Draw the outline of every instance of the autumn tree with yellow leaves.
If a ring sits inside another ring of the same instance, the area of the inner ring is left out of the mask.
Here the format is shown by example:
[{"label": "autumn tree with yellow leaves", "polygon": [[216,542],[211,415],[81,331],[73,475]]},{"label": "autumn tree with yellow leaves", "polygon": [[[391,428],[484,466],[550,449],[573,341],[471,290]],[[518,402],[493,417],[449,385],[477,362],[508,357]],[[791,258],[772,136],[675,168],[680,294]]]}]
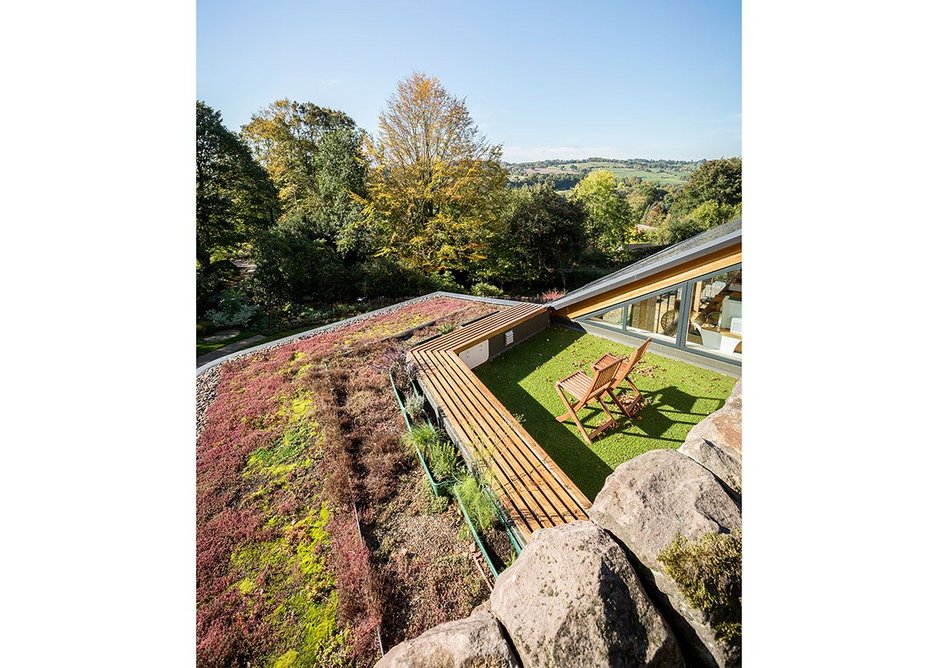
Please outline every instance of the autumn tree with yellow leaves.
[{"label": "autumn tree with yellow leaves", "polygon": [[396,92],[380,115],[376,138],[366,140],[366,150],[372,164],[369,174],[369,213],[382,241],[379,254],[393,256],[406,266],[418,269],[427,275],[450,272],[462,280],[471,271],[471,267],[485,258],[485,249],[492,235],[491,229],[503,204],[508,174],[501,164],[501,146],[489,144],[472,119],[464,100],[451,95],[436,77],[415,73],[398,83]]}]

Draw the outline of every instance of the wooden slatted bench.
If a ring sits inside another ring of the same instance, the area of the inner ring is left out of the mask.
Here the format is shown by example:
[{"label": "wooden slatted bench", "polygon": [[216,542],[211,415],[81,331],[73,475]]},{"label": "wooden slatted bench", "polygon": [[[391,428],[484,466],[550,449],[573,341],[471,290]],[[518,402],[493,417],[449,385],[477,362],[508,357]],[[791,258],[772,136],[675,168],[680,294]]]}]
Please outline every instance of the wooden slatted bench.
[{"label": "wooden slatted bench", "polygon": [[533,531],[587,518],[586,511],[592,504],[514,417],[472,372],[458,354],[547,312],[543,305],[522,303],[490,315],[447,334],[415,346],[409,353],[418,370],[418,378],[426,396],[479,467],[491,474],[495,491],[517,538],[525,544]]}]

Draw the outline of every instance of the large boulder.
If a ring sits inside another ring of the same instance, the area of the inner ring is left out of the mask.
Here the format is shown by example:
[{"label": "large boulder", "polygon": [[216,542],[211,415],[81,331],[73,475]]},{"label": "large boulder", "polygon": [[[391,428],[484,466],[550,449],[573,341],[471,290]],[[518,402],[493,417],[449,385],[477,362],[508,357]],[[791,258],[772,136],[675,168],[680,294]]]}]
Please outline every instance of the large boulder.
[{"label": "large boulder", "polygon": [[740,499],[742,494],[741,461],[741,455],[738,451],[715,444],[703,438],[688,438],[677,451],[693,460],[711,472],[735,495],[736,499]]},{"label": "large boulder", "polygon": [[515,563],[498,577],[491,598],[491,608],[506,630],[524,666],[574,668],[580,666],[643,666],[680,667],[683,662],[675,637],[646,594],[623,549],[607,534],[590,522],[577,522],[536,532]]},{"label": "large boulder", "polygon": [[722,447],[734,450],[741,456],[742,445],[741,438],[742,417],[741,396],[741,381],[739,381],[726,401],[723,407],[706,417],[691,429],[686,440],[703,439]]},{"label": "large boulder", "polygon": [[491,612],[483,609],[476,609],[470,617],[442,624],[426,631],[417,638],[401,643],[394,647],[376,664],[377,668],[518,668],[520,665],[504,636],[497,621]]},{"label": "large boulder", "polygon": [[608,478],[589,511],[592,520],[618,538],[630,551],[641,565],[638,570],[656,601],[666,613],[676,632],[705,666],[735,666],[741,661],[738,652],[715,637],[715,631],[700,611],[691,606],[667,572],[658,556],[680,535],[692,541],[707,533],[719,533],[741,528],[741,513],[737,504],[709,471],[691,459],[673,450],[654,450],[622,464]]},{"label": "large boulder", "polygon": [[742,493],[741,412],[741,381],[739,381],[726,401],[723,407],[705,418],[691,429],[683,445],[679,448],[680,452],[706,468],[725,484],[728,489],[740,498]]}]

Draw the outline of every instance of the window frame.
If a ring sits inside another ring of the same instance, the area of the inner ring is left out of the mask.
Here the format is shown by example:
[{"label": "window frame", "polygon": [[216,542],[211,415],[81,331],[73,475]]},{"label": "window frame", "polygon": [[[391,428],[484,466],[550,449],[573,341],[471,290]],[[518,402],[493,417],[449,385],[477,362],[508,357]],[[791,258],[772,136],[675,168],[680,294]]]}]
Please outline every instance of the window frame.
[{"label": "window frame", "polygon": [[[741,366],[741,358],[715,352],[700,346],[687,346],[690,310],[688,303],[695,284],[718,275],[742,269],[742,263],[736,263],[689,279],[612,305],[586,314],[573,320],[627,336],[636,337],[650,336],[653,343],[677,349],[708,358]],[[643,301],[676,290],[680,304],[676,337],[669,337],[659,334],[627,329],[627,309],[631,304]],[[623,309],[621,326],[615,326],[591,319],[619,308]]]}]

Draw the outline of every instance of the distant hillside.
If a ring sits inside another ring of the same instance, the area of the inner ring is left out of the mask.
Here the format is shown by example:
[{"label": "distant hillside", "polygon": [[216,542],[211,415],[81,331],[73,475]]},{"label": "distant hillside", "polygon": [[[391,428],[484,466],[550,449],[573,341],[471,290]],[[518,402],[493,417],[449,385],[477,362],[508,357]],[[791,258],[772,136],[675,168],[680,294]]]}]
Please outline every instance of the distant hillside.
[{"label": "distant hillside", "polygon": [[557,159],[518,163],[504,163],[508,169],[512,185],[519,186],[543,181],[548,177],[553,177],[557,190],[566,190],[571,188],[583,177],[591,171],[599,169],[607,169],[620,178],[637,177],[647,181],[664,185],[673,185],[685,183],[691,173],[705,161],[654,160],[642,159],[616,159],[592,157],[587,159],[573,160],[563,160]]}]

